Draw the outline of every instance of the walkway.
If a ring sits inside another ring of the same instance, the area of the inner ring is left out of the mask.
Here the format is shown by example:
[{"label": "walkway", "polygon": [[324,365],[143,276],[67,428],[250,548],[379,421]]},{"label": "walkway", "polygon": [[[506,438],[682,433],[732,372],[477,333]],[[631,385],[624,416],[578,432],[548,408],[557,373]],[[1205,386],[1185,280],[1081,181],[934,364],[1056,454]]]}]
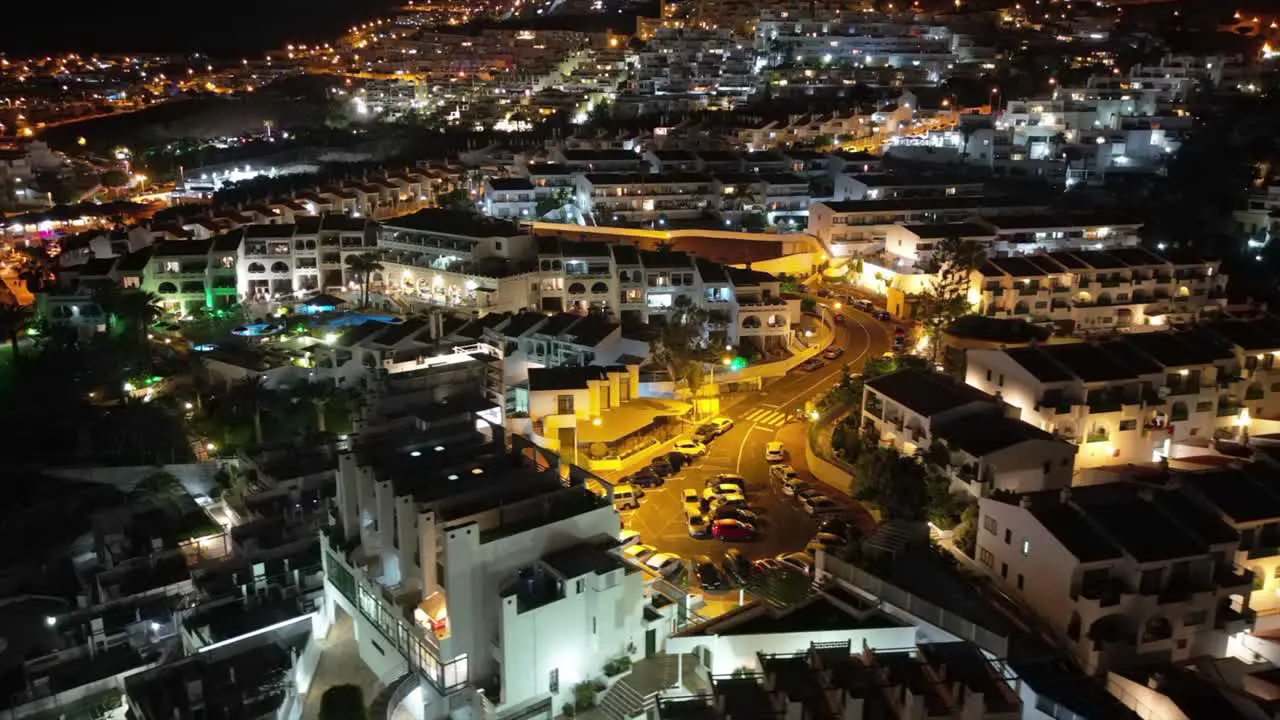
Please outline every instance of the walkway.
[{"label": "walkway", "polygon": [[353,683],[361,688],[365,702],[371,702],[382,687],[377,678],[360,659],[354,632],[354,626],[350,617],[339,611],[336,619],[325,638],[313,641],[319,644],[321,654],[313,680],[304,703],[303,718],[319,718],[320,701],[325,691],[334,686]]}]

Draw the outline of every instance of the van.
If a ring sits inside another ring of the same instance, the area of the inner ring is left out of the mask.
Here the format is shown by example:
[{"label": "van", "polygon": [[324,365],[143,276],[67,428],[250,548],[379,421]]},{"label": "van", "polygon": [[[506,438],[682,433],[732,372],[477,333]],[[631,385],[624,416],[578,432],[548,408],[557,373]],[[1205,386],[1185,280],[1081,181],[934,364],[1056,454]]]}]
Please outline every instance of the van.
[{"label": "van", "polygon": [[643,491],[628,484],[623,484],[615,487],[613,491],[613,502],[617,510],[638,509],[640,502],[640,498],[643,497]]}]

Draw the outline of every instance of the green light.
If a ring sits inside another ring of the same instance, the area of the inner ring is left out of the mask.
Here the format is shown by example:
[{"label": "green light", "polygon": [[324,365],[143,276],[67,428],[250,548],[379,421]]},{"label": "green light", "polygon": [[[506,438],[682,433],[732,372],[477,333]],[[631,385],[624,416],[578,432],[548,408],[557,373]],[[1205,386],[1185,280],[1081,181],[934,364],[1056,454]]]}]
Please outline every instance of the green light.
[{"label": "green light", "polygon": [[745,357],[737,356],[731,361],[729,368],[732,371],[738,371],[748,367],[748,362]]}]

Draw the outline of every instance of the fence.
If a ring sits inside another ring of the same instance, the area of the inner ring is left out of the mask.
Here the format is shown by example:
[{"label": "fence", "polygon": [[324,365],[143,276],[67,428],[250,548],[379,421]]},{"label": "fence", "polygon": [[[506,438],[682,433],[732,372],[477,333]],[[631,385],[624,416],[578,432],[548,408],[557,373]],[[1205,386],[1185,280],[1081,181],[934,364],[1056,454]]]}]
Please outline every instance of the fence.
[{"label": "fence", "polygon": [[848,563],[824,554],[821,571],[856,588],[880,603],[893,606],[902,611],[943,629],[960,638],[971,641],[999,658],[1008,658],[1009,642],[1007,637],[997,634],[908,592]]}]

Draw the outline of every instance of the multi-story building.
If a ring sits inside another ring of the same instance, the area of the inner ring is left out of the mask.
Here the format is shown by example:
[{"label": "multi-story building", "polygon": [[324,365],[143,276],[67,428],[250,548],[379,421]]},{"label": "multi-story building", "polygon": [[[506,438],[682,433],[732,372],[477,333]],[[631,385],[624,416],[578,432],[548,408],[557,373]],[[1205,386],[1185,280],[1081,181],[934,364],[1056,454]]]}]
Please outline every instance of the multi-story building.
[{"label": "multi-story building", "polygon": [[662,226],[668,219],[696,218],[710,207],[712,200],[712,177],[698,173],[671,173],[653,174],[588,172],[577,175],[575,201],[580,211],[586,216],[605,222],[652,222]]},{"label": "multi-story building", "polygon": [[951,223],[968,221],[976,216],[1044,213],[1049,207],[1043,199],[943,197],[935,198],[888,200],[835,201],[814,202],[810,207],[808,231],[827,247],[832,257],[844,257],[860,254],[875,249],[877,243],[883,243],[884,230],[872,226]]},{"label": "multi-story building", "polygon": [[[1082,467],[1116,464],[1156,462],[1160,459],[1202,454],[1216,437],[1238,437],[1250,428],[1255,414],[1263,417],[1277,409],[1269,379],[1274,355],[1243,351],[1206,326],[1191,331],[1129,334],[1108,342],[1055,344],[994,350],[976,349],[967,352],[966,382],[976,388],[1000,395],[1003,401],[1019,409],[1022,421],[1081,445],[1076,464]],[[1253,370],[1246,373],[1239,363],[1240,356],[1253,361]],[[1232,324],[1226,332],[1247,332]]]},{"label": "multi-story building", "polygon": [[1140,247],[1066,250],[1020,256],[994,256],[978,270],[980,287],[979,313],[991,316],[1067,322],[1069,330],[1082,333],[1161,328],[1191,322],[1216,315],[1225,304],[1227,277],[1218,272],[1219,262],[1215,260],[1159,255]]},{"label": "multi-story building", "polygon": [[236,262],[238,295],[246,301],[266,301],[279,298],[289,298],[305,293],[345,290],[354,279],[347,262],[351,256],[375,252],[377,245],[373,224],[368,220],[341,215],[328,214],[318,217],[299,217],[291,224],[249,224],[237,232],[239,253]]},{"label": "multi-story building", "polygon": [[483,203],[485,215],[506,219],[531,218],[535,216],[536,202],[535,187],[528,178],[500,178],[486,177],[483,182]]},{"label": "multi-story building", "polygon": [[1234,564],[1241,537],[1214,513],[1174,490],[1123,482],[981,499],[976,559],[1004,590],[1040,615],[1090,672],[1145,663],[1178,661],[1205,654],[1217,657],[1226,655],[1228,636],[1253,627],[1249,604],[1254,575]]},{"label": "multi-story building", "polygon": [[193,240],[158,243],[140,252],[145,258],[141,273],[141,288],[158,296],[165,307],[179,313],[186,313],[202,306],[211,308],[236,304],[239,295],[237,285],[237,256],[243,240],[238,232],[202,240]]},{"label": "multi-story building", "polygon": [[416,691],[400,694],[416,716],[445,718],[450,708],[470,707],[479,718],[516,710],[528,717],[552,717],[573,692],[575,685],[594,677],[605,662],[645,647],[645,600],[640,575],[607,552],[620,528],[620,519],[607,496],[607,485],[593,478],[592,486],[606,488],[606,496],[590,491],[585,482],[591,477],[576,467],[516,436],[506,437],[501,412],[501,349],[482,342],[450,354],[406,363],[388,362],[348,448],[339,454],[335,524],[328,531],[323,556],[326,571],[323,623],[354,621],[356,642],[363,662],[384,682],[407,682]]},{"label": "multi-story building", "polygon": [[481,312],[507,312],[537,306],[536,252],[533,238],[510,220],[490,219],[467,213],[436,209],[429,209],[387,221],[377,230],[377,245],[382,254],[383,271],[374,284],[395,296],[423,306],[444,306]]},{"label": "multi-story building", "polygon": [[834,178],[834,201],[855,200],[879,200],[960,197],[981,197],[984,193],[984,183],[963,177],[955,177],[875,173],[877,174],[840,174]]},{"label": "multi-story building", "polygon": [[755,44],[758,52],[766,53],[770,64],[812,62],[835,63],[857,67],[887,67],[905,69],[918,69],[926,74],[927,80],[937,83],[958,61],[956,50],[957,37],[947,27],[918,25],[912,22],[898,22],[888,17],[844,20],[834,17],[789,18],[785,12],[779,17],[767,12],[756,25]]},{"label": "multi-story building", "polygon": [[953,475],[953,487],[981,497],[995,490],[1021,492],[1069,487],[1074,466],[1075,446],[1007,415],[1004,406],[994,397],[940,374],[925,371],[903,370],[867,381],[860,405],[861,425],[907,456],[932,448],[937,442],[946,446]]}]

